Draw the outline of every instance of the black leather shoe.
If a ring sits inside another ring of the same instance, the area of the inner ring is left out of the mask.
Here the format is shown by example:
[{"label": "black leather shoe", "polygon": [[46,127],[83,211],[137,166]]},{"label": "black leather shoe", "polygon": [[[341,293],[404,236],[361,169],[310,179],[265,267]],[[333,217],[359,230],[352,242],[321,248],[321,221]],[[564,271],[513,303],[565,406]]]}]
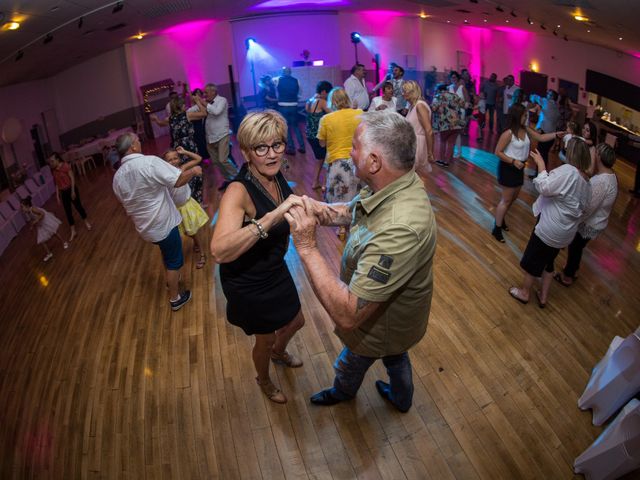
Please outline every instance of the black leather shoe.
[{"label": "black leather shoe", "polygon": [[390,388],[389,384],[378,379],[375,383],[376,388],[379,394],[386,400],[395,408],[402,413],[408,412],[409,408],[405,409],[401,409],[395,404],[393,402],[390,397]]},{"label": "black leather shoe", "polygon": [[321,391],[315,394],[310,397],[310,402],[317,405],[329,406],[334,405],[342,401],[342,400],[335,397],[332,393],[332,387]]}]

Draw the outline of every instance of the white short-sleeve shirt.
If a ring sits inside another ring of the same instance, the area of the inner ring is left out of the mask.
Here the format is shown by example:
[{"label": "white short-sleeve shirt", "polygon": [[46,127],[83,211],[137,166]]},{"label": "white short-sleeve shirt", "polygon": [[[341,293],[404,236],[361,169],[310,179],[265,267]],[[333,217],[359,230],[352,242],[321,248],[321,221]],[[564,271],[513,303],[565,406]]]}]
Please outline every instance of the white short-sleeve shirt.
[{"label": "white short-sleeve shirt", "polygon": [[127,155],[121,159],[121,166],[117,171],[113,180],[113,189],[116,196],[121,203],[132,220],[138,232],[144,240],[151,242],[158,242],[166,238],[174,227],[180,224],[182,220],[181,216],[176,207],[170,193],[181,174],[181,170],[173,166],[156,156],[135,153]]}]

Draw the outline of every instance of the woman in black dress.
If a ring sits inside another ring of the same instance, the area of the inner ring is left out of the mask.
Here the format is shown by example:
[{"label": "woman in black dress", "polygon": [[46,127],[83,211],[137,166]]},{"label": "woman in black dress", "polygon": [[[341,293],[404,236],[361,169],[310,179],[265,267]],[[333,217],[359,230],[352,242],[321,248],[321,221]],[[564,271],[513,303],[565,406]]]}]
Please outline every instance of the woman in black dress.
[{"label": "woman in black dress", "polygon": [[303,205],[301,199],[293,194],[280,170],[286,145],[287,125],[283,117],[272,109],[246,115],[239,128],[237,138],[246,162],[221,199],[218,219],[211,243],[211,253],[219,264],[222,287],[227,300],[227,318],[230,323],[243,329],[247,335],[255,335],[256,339],[252,355],[257,374],[256,380],[267,397],[277,403],[286,403],[286,397],[272,382],[269,375],[269,360],[291,367],[301,367],[303,362],[286,351],[287,344],[304,323],[297,291],[284,259],[289,244],[289,226],[283,216],[293,205]]}]

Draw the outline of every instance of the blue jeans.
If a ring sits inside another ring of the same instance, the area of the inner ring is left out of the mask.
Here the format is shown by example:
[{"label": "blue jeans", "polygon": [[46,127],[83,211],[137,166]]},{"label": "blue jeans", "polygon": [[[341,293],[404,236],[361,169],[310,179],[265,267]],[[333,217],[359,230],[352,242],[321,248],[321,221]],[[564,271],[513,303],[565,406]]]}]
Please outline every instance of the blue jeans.
[{"label": "blue jeans", "polygon": [[[367,370],[378,358],[366,357],[354,353],[345,347],[334,363],[334,369],[336,373],[332,393],[337,399],[346,400],[354,397],[361,385]],[[411,407],[414,389],[412,378],[412,371],[408,353],[404,352],[398,355],[388,356],[381,358],[389,376],[391,402],[400,409],[407,410]]]},{"label": "blue jeans", "polygon": [[298,120],[298,110],[297,106],[279,106],[279,110],[287,122],[287,149],[291,150],[295,150],[295,145],[293,140],[292,131],[293,130],[296,136],[300,149],[305,149],[305,144]]}]

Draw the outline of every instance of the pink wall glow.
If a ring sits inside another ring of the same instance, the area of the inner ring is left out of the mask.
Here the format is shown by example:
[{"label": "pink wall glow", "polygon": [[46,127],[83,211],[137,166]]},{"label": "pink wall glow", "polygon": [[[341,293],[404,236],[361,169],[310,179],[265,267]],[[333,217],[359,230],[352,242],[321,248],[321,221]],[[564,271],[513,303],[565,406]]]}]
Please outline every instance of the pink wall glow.
[{"label": "pink wall glow", "polygon": [[175,45],[179,52],[189,85],[200,86],[206,83],[202,59],[206,55],[205,40],[208,33],[214,27],[215,21],[210,19],[189,22],[176,25],[164,30],[161,33],[169,38]]},{"label": "pink wall glow", "polygon": [[483,72],[483,50],[485,46],[490,44],[492,33],[490,29],[486,28],[467,26],[459,27],[459,33],[466,44],[466,49],[471,57],[468,69],[472,78],[475,82],[476,88],[480,88],[481,79]]}]

